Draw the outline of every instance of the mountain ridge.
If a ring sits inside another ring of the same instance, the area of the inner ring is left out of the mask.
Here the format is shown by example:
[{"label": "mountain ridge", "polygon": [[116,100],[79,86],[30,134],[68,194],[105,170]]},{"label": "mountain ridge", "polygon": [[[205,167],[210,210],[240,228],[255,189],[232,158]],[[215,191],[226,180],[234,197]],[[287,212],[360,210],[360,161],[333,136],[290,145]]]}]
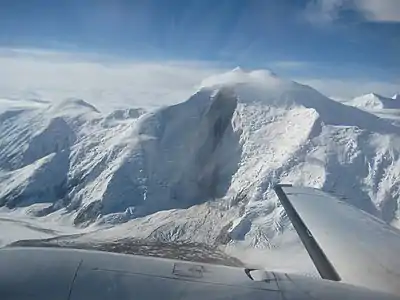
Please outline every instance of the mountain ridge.
[{"label": "mountain ridge", "polygon": [[0,204],[13,209],[29,207],[30,214],[44,219],[56,216],[60,218],[68,216],[75,226],[111,225],[109,236],[117,237],[122,234],[170,240],[187,240],[210,243],[239,243],[259,247],[274,247],[284,242],[281,237],[292,230],[272,189],[273,184],[281,181],[314,187],[346,196],[347,201],[393,224],[399,219],[400,172],[400,128],[385,120],[360,109],[335,102],[310,87],[281,78],[269,71],[235,71],[214,76],[203,81],[201,89],[185,102],[148,112],[138,109],[113,112],[106,115],[79,101],[66,102],[69,109],[60,109],[56,115],[51,108],[24,110],[16,114],[3,113],[0,117],[6,121],[0,124],[0,143],[5,146],[0,149]]},{"label": "mountain ridge", "polygon": [[350,101],[349,103],[354,106],[366,109],[379,110],[384,109],[400,109],[400,101],[399,103],[400,98],[398,94],[396,94],[392,97],[391,98],[385,97],[375,93],[370,93],[355,98]]}]

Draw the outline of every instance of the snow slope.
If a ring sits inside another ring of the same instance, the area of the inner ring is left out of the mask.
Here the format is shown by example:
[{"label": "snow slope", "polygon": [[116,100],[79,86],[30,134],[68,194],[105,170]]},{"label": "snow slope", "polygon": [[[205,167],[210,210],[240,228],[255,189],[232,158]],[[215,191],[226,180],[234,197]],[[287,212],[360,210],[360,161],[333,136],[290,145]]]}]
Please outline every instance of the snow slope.
[{"label": "snow slope", "polygon": [[400,125],[400,95],[396,94],[390,98],[384,97],[380,95],[373,93],[363,95],[343,103],[345,104],[356,107],[369,112],[381,118],[387,119],[391,121],[396,125]]},{"label": "snow slope", "polygon": [[387,98],[380,95],[373,93],[369,93],[371,94],[368,94],[357,97],[350,101],[350,104],[354,106],[366,109],[370,109],[374,110],[379,109],[400,109],[400,95],[396,94],[391,98]]},{"label": "snow slope", "polygon": [[312,88],[279,77],[266,70],[246,72],[238,68],[230,72],[211,77],[203,81],[201,89],[186,101],[150,112],[135,108],[116,111],[106,116],[90,104],[78,99],[68,99],[61,103],[39,107],[4,111],[0,116],[0,205],[16,210],[23,208],[43,220],[62,220],[80,227],[89,226],[103,229],[77,237],[88,240],[115,240],[131,237],[168,241],[184,241],[212,244],[224,244],[273,249],[287,247],[298,247],[298,241],[272,190],[273,183],[284,182],[320,188],[345,197],[348,201],[396,226],[400,226],[400,128],[393,123],[362,110],[333,101]]}]

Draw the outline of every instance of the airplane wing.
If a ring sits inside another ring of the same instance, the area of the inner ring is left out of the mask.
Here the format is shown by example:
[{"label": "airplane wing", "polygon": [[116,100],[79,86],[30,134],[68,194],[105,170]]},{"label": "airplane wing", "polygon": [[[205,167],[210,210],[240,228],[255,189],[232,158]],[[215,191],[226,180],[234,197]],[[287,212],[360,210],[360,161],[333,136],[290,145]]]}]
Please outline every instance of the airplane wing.
[{"label": "airplane wing", "polygon": [[288,185],[276,185],[275,190],[287,214],[295,228],[314,263],[322,278],[349,283],[356,285],[400,295],[400,231],[392,227],[375,217],[322,191],[313,188],[295,187]]},{"label": "airplane wing", "polygon": [[130,299],[197,300],[209,299],[222,300],[248,299],[253,300],[304,300],[315,299],[334,300],[341,299],[364,300],[399,300],[397,296],[337,282],[293,274],[289,274],[208,264],[134,255],[68,248],[28,247],[9,247],[0,249],[0,299],[15,300],[30,300],[34,299],[47,300],[61,299],[70,300],[126,300]]}]

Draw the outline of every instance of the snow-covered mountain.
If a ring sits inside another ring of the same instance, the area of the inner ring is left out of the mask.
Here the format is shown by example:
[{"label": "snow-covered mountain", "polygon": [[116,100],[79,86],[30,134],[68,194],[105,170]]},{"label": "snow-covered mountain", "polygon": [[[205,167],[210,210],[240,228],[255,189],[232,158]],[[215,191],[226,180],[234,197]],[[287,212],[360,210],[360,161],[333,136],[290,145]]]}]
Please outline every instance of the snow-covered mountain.
[{"label": "snow-covered mountain", "polygon": [[68,99],[60,103],[35,107],[7,110],[0,114],[0,205],[15,209],[22,209],[43,220],[59,218],[77,226],[111,224],[116,226],[92,234],[92,238],[121,238],[130,236],[168,241],[187,241],[214,244],[234,243],[262,247],[277,247],[290,242],[284,235],[292,230],[272,189],[274,183],[281,182],[317,187],[342,196],[360,208],[372,213],[399,227],[400,209],[400,127],[365,111],[333,101],[312,88],[281,78],[269,71],[245,72],[239,68],[230,72],[214,76],[203,81],[201,90],[184,102],[149,112],[136,108],[116,111],[105,116],[92,105],[80,99]]},{"label": "snow-covered mountain", "polygon": [[378,109],[400,109],[400,95],[396,94],[391,98],[384,97],[380,95],[373,93],[368,93],[370,94],[363,95],[355,98],[348,103],[354,106],[366,109],[370,109],[374,110]]}]

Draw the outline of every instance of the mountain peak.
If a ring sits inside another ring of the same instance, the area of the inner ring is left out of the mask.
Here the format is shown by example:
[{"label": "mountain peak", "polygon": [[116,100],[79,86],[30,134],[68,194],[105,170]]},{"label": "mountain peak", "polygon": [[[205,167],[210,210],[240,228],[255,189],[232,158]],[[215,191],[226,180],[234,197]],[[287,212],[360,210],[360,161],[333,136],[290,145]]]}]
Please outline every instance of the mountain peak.
[{"label": "mountain peak", "polygon": [[[382,215],[386,222],[394,222],[399,212],[396,202],[395,180],[400,177],[399,161],[398,127],[370,113],[331,100],[310,87],[280,78],[268,70],[246,71],[238,68],[233,71],[218,75],[208,82],[210,88],[199,91],[184,102],[162,108],[136,118],[142,112],[135,110],[119,110],[110,115],[94,114],[98,110],[82,99],[67,99],[47,109],[26,113],[6,115],[8,122],[0,122],[0,167],[2,171],[0,183],[0,206],[28,210],[38,216],[50,215],[64,217],[72,224],[83,226],[93,222],[100,224],[114,224],[134,219],[125,228],[129,231],[118,231],[120,235],[156,239],[161,238],[165,241],[185,241],[215,245],[229,235],[229,241],[258,246],[283,245],[282,232],[288,228],[272,189],[274,182],[290,182],[296,185],[316,187],[339,192],[353,199],[364,199],[353,203],[366,210]],[[360,105],[382,105],[399,102],[387,98],[380,100],[372,93],[373,98],[361,97]],[[116,238],[107,231],[108,238]],[[362,171],[362,176],[352,176]]]},{"label": "mountain peak", "polygon": [[376,93],[372,92],[361,96],[362,97],[377,98],[379,99],[384,98],[384,97]]},{"label": "mountain peak", "polygon": [[89,103],[79,98],[67,98],[51,106],[53,111],[62,112],[67,111],[88,112],[93,112],[98,113],[100,112],[96,107]]},{"label": "mountain peak", "polygon": [[396,94],[391,98],[388,98],[375,93],[369,93],[353,99],[351,102],[353,106],[360,107],[367,109],[399,109],[399,104],[392,100],[400,100],[400,95]]}]

